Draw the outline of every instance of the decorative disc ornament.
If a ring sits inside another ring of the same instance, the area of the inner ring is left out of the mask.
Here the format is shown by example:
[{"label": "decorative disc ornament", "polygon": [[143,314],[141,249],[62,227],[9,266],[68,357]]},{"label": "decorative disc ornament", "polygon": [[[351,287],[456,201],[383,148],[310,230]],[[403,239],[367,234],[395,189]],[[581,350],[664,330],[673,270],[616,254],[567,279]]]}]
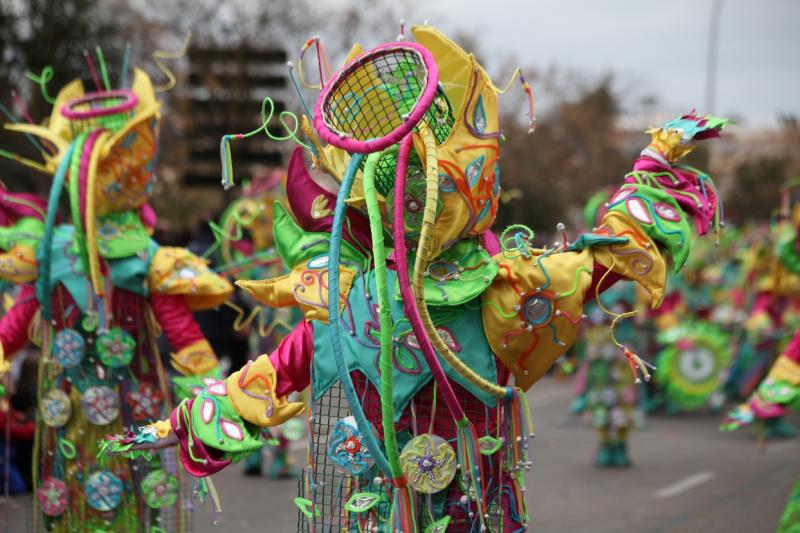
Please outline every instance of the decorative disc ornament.
[{"label": "decorative disc ornament", "polygon": [[128,393],[127,397],[128,403],[131,408],[131,415],[134,420],[141,421],[147,421],[157,419],[161,416],[161,405],[164,398],[164,394],[149,383],[140,383],[138,390]]},{"label": "decorative disc ornament", "polygon": [[136,343],[132,336],[121,328],[115,327],[104,333],[99,336],[96,343],[98,355],[102,363],[113,368],[118,368],[128,365],[132,360],[135,353]]},{"label": "decorative disc ornament", "polygon": [[424,434],[411,439],[405,446],[400,455],[401,465],[413,488],[418,492],[426,494],[431,494],[442,491],[450,485],[456,473],[456,455],[451,445],[441,437],[431,434]]},{"label": "decorative disc ornament", "polygon": [[177,478],[162,469],[157,469],[149,473],[144,479],[141,484],[141,489],[145,496],[146,502],[149,507],[156,509],[172,506],[177,500],[179,484]]},{"label": "decorative disc ornament", "polygon": [[59,479],[52,477],[47,477],[37,491],[37,498],[41,509],[44,514],[51,517],[57,517],[64,513],[67,508],[68,502],[67,488],[64,482]]},{"label": "decorative disc ornament", "polygon": [[70,418],[72,409],[70,398],[65,392],[60,389],[51,389],[44,395],[40,409],[42,419],[47,426],[57,428],[64,426]]},{"label": "decorative disc ornament", "polygon": [[730,355],[726,335],[711,324],[699,322],[682,325],[667,331],[658,337],[660,342],[666,345],[657,358],[659,371],[655,375],[657,384],[662,387],[671,403],[683,410],[694,410],[706,405],[713,393],[720,387],[721,375],[728,363]]},{"label": "decorative disc ornament", "polygon": [[58,332],[56,335],[52,354],[54,359],[64,368],[73,368],[80,364],[86,352],[86,342],[82,335],[77,331],[69,327]]},{"label": "decorative disc ornament", "polygon": [[123,495],[123,483],[119,478],[107,470],[101,470],[93,473],[88,477],[84,488],[87,504],[94,509],[103,512],[110,511],[116,508],[121,502]]},{"label": "decorative disc ornament", "polygon": [[95,425],[106,425],[114,421],[119,415],[120,409],[118,396],[113,390],[108,387],[102,386],[94,386],[87,389],[83,394],[81,400],[81,409],[84,415],[89,422]]},{"label": "decorative disc ornament", "polygon": [[339,420],[335,424],[328,438],[328,457],[340,471],[353,475],[362,474],[372,466],[374,460],[364,440],[364,436],[358,428],[354,417],[350,416]]},{"label": "decorative disc ornament", "polygon": [[305,438],[306,434],[306,425],[300,419],[292,418],[285,422],[281,427],[281,433],[289,442],[296,442]]}]

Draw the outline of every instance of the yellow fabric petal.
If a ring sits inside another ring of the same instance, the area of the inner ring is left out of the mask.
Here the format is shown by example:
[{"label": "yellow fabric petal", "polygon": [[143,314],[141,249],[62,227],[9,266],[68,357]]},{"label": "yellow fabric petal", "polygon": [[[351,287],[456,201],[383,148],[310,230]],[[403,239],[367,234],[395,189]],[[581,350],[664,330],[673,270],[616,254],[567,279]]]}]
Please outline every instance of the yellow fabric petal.
[{"label": "yellow fabric petal", "polygon": [[289,274],[275,278],[262,280],[239,280],[235,282],[235,285],[245,290],[255,299],[259,302],[273,308],[293,307],[298,304],[292,292],[292,287]]},{"label": "yellow fabric petal", "polygon": [[244,420],[262,427],[278,425],[303,412],[305,405],[301,402],[288,402],[286,396],[276,397],[277,381],[276,372],[268,356],[263,355],[254,361],[250,362],[241,369],[228,377],[226,381],[228,396],[237,412]]},{"label": "yellow fabric petal", "polygon": [[214,351],[207,340],[203,339],[183,348],[177,352],[171,354],[171,362],[173,367],[179,372],[184,375],[206,375],[218,366],[218,361]]},{"label": "yellow fabric petal", "polygon": [[800,386],[800,363],[796,362],[784,354],[778,358],[769,372],[767,377],[775,381],[784,382],[796,386]]},{"label": "yellow fabric petal", "polygon": [[430,51],[435,58],[439,71],[440,81],[453,108],[457,112],[461,109],[468,89],[468,83],[474,67],[470,55],[437,29],[431,26],[412,26],[411,31],[416,41]]},{"label": "yellow fabric petal", "polygon": [[218,306],[228,299],[234,290],[232,284],[209,269],[205,261],[184,248],[168,247],[160,247],[156,253],[151,264],[148,279],[149,290],[153,293],[171,295],[184,295],[187,305],[193,310],[211,309]]},{"label": "yellow fabric petal", "polygon": [[6,253],[0,254],[0,279],[16,284],[32,282],[38,277],[38,268],[35,249],[29,246],[19,244],[14,246]]},{"label": "yellow fabric petal", "polygon": [[663,299],[666,283],[666,264],[663,257],[655,243],[646,234],[636,222],[619,212],[609,212],[603,218],[601,226],[595,229],[595,233],[607,236],[628,237],[628,243],[619,245],[599,246],[594,249],[595,260],[602,265],[626,278],[637,282],[647,291],[650,297],[650,306],[654,309],[659,307]]}]

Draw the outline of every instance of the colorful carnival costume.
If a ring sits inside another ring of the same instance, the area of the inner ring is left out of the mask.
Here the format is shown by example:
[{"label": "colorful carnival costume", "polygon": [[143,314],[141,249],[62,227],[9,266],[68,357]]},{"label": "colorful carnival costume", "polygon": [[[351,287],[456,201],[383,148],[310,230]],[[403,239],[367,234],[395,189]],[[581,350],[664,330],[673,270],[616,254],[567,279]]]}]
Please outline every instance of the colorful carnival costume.
[{"label": "colorful carnival costume", "polygon": [[[774,390],[784,391],[785,386],[797,387],[797,383],[791,379],[791,366],[800,360],[800,259],[799,235],[800,231],[800,206],[791,207],[791,190],[797,185],[796,181],[787,184],[782,191],[782,204],[779,220],[770,230],[767,242],[770,246],[754,250],[748,262],[748,276],[755,289],[751,311],[745,325],[752,337],[766,339],[761,342],[774,351],[765,353],[753,363],[744,383],[756,381],[757,387],[751,385],[748,399],[729,415],[735,428],[738,422],[748,424],[757,420],[764,423],[766,437],[796,437],[796,430],[784,420],[785,408],[794,401],[794,393],[789,390],[775,397]],[[780,355],[774,360],[776,350]],[[769,398],[778,398],[774,402]]]},{"label": "colorful carnival costume", "polygon": [[[184,249],[160,246],[149,237],[156,218],[147,203],[154,184],[160,107],[148,75],[136,69],[129,89],[123,72],[122,88],[111,91],[104,64],[105,89],[87,93],[78,79],[60,90],[46,126],[15,124],[6,127],[40,139],[45,163],[27,163],[54,176],[48,203],[3,191],[0,209],[2,215],[0,277],[23,287],[15,304],[0,322],[0,346],[8,359],[31,338],[42,347],[39,381],[39,415],[34,456],[35,497],[33,523],[35,531],[182,531],[188,529],[187,496],[176,453],[160,453],[152,463],[116,457],[104,465],[97,465],[95,443],[100,436],[163,418],[173,408],[167,378],[156,347],[156,339],[163,330],[173,348],[172,362],[187,384],[219,375],[216,357],[194,320],[191,310],[217,306],[232,293],[232,285],[209,270],[204,262]],[[70,209],[59,213],[62,195]]]},{"label": "colorful carnival costume", "polygon": [[[303,119],[313,165],[341,182],[336,197],[311,179],[298,148],[288,164],[287,199],[295,218],[280,204],[275,204],[275,243],[290,272],[282,277],[238,284],[271,307],[298,307],[305,317],[271,355],[264,355],[175,410],[169,419],[102,443],[106,452],[141,454],[152,448],[178,443],[183,464],[194,475],[207,476],[259,446],[260,429],[294,417],[305,405],[287,401],[287,394],[312,386],[311,445],[298,499],[301,531],[519,531],[528,527],[523,473],[531,464],[527,440],[534,433],[523,395],[577,339],[585,303],[622,277],[641,283],[657,307],[663,295],[669,256],[678,267],[689,253],[690,218],[704,234],[716,213],[717,196],[706,174],[675,163],[700,139],[717,136],[725,121],[691,113],[653,131],[653,139],[615,195],[599,228],[550,250],[532,247],[533,232],[522,226],[509,227],[498,240],[490,231],[498,208],[500,140],[497,88],[474,58],[432,27],[413,27],[414,42],[391,42],[368,51],[355,46],[344,68],[325,83],[316,105],[313,126]],[[634,370],[648,371],[639,357],[620,346]]]},{"label": "colorful carnival costume", "polygon": [[[639,398],[639,385],[630,379],[630,371],[624,358],[619,357],[619,349],[609,337],[608,330],[614,317],[632,311],[637,303],[633,283],[620,282],[586,305],[583,335],[583,360],[578,371],[577,393],[584,398],[584,407],[598,433],[598,447],[595,463],[601,467],[623,467],[631,465],[628,453],[628,434],[637,421]],[[614,335],[619,343],[628,346],[641,346],[641,333],[633,321],[624,321],[615,328]],[[606,313],[604,309],[610,310],[611,314]]]}]

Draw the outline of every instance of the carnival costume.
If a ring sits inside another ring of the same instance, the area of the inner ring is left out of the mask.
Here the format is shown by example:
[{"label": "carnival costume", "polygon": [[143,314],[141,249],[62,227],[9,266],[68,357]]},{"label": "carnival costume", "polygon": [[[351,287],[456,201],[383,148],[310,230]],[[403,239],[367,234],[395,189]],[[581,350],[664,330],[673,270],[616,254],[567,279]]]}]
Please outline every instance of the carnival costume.
[{"label": "carnival costume", "polygon": [[[414,42],[391,42],[366,51],[356,45],[343,68],[323,84],[311,124],[303,119],[313,165],[341,182],[336,196],[310,178],[299,147],[288,164],[287,199],[295,218],[280,204],[275,204],[274,231],[277,249],[291,272],[281,277],[238,284],[271,307],[298,307],[305,317],[272,354],[261,357],[176,409],[169,419],[102,443],[106,453],[146,454],[150,448],[179,443],[183,465],[195,476],[208,476],[257,446],[261,427],[279,424],[305,407],[286,400],[286,394],[312,386],[310,457],[301,482],[299,531],[521,531],[530,524],[525,505],[524,471],[532,466],[527,440],[534,434],[524,394],[576,340],[583,317],[583,304],[622,277],[641,283],[657,307],[664,292],[668,257],[679,267],[689,252],[690,219],[705,234],[716,214],[717,196],[707,175],[676,163],[700,139],[717,136],[725,121],[691,113],[652,131],[653,139],[613,198],[602,224],[589,233],[550,249],[533,248],[533,231],[514,225],[497,238],[490,231],[497,212],[500,191],[498,90],[476,60],[431,26],[413,27]],[[634,370],[649,375],[643,361],[624,347],[619,348]]]},{"label": "carnival costume", "polygon": [[[167,378],[155,342],[162,330],[175,351],[171,363],[183,376],[176,379],[184,392],[205,386],[201,378],[219,378],[216,356],[192,317],[192,310],[217,306],[232,294],[232,285],[209,270],[205,262],[184,249],[161,246],[150,237],[156,218],[147,203],[154,186],[160,107],[148,75],[136,68],[130,86],[123,68],[121,88],[112,90],[102,55],[98,52],[105,84],[87,93],[79,79],[66,85],[54,100],[52,113],[45,125],[15,124],[6,127],[37,139],[45,162],[21,161],[53,177],[48,202],[3,191],[1,206],[0,277],[22,287],[15,304],[0,322],[0,346],[8,359],[30,339],[42,347],[39,375],[39,412],[34,454],[35,490],[33,524],[34,531],[184,531],[190,528],[186,479],[172,450],[158,454],[153,462],[115,457],[103,465],[97,464],[95,444],[103,435],[160,419],[174,407]],[[65,196],[66,213],[59,207]]]}]

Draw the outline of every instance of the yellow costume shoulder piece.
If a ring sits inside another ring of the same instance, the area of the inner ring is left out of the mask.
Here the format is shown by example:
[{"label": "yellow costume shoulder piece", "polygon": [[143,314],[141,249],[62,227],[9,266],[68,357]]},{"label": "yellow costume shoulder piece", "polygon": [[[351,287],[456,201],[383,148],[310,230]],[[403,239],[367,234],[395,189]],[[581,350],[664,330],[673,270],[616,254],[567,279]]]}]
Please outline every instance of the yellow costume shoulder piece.
[{"label": "yellow costume shoulder piece", "polygon": [[173,247],[160,247],[152,260],[149,271],[148,282],[150,292],[168,295],[184,295],[187,305],[193,310],[211,309],[218,306],[228,299],[233,292],[233,286],[226,280],[209,269],[206,262],[186,249]]},{"label": "yellow costume shoulder piece", "polygon": [[[327,285],[329,272],[327,267],[318,267],[319,257],[299,264],[288,274],[275,278],[255,281],[243,280],[236,281],[236,285],[247,291],[259,302],[272,308],[289,307],[299,307],[306,319],[327,323],[329,318]],[[339,269],[340,289],[340,304],[343,309],[355,277],[355,273],[350,269],[340,265]]]},{"label": "yellow costume shoulder piece", "polygon": [[628,243],[595,247],[594,252],[595,260],[608,269],[640,284],[648,293],[650,297],[650,306],[654,309],[660,306],[663,299],[666,283],[666,263],[661,253],[656,245],[638,224],[620,212],[608,212],[603,218],[601,226],[594,230],[595,234],[610,237],[628,237]]},{"label": "yellow costume shoulder piece", "polygon": [[490,345],[495,354],[514,375],[517,385],[524,390],[530,388],[574,342],[580,329],[584,297],[592,279],[592,253],[589,249],[579,252],[547,253],[539,249],[510,259],[501,254],[493,257],[500,270],[493,283],[482,295],[482,312],[484,327]]}]

